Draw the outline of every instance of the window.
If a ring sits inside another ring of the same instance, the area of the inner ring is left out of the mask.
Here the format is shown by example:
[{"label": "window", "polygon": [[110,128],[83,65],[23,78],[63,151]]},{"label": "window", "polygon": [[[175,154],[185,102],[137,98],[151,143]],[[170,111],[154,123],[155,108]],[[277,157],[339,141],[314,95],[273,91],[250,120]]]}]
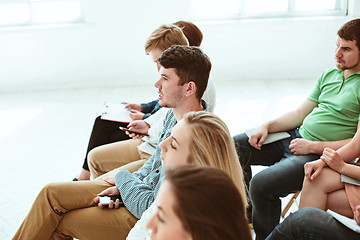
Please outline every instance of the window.
[{"label": "window", "polygon": [[84,22],[83,17],[79,0],[0,0],[0,27],[9,26],[23,26],[45,24],[74,23]]},{"label": "window", "polygon": [[347,0],[224,0],[220,1],[216,0],[192,0],[192,16],[196,19],[220,19],[239,18],[243,19],[250,18],[281,17],[317,16],[338,15],[347,15]]}]

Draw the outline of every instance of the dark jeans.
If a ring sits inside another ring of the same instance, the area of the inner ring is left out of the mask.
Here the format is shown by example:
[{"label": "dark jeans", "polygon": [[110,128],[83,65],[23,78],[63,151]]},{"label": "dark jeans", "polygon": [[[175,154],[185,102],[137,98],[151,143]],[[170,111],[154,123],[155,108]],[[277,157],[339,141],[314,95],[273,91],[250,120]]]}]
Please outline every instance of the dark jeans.
[{"label": "dark jeans", "polygon": [[87,156],[90,150],[94,148],[102,145],[111,143],[124,140],[130,139],[128,135],[126,135],[124,131],[120,130],[119,127],[127,127],[128,123],[124,123],[105,120],[102,120],[99,115],[95,120],[90,138],[83,166],[83,170],[84,169],[89,171],[87,160]]},{"label": "dark jeans", "polygon": [[302,208],[296,212],[289,215],[282,223],[278,225],[266,239],[267,240],[334,240],[345,239],[349,240],[356,239],[360,239],[360,234],[353,231],[346,227],[335,219],[333,216],[321,210],[314,208]]},{"label": "dark jeans", "polygon": [[[292,130],[288,132],[292,137],[262,146],[262,150],[258,150],[249,145],[247,135],[243,133],[235,136],[234,139],[239,157],[240,162],[243,167],[245,176],[245,181],[249,188],[249,195],[252,206],[252,220],[257,240],[265,239],[276,226],[279,223],[281,211],[281,201],[280,197],[285,197],[290,193],[294,193],[301,190],[304,176],[304,163],[318,159],[320,155],[293,155],[289,149],[290,141],[296,138],[301,138],[297,130]],[[252,178],[251,165],[256,165],[269,166],[268,168],[258,173]]]}]

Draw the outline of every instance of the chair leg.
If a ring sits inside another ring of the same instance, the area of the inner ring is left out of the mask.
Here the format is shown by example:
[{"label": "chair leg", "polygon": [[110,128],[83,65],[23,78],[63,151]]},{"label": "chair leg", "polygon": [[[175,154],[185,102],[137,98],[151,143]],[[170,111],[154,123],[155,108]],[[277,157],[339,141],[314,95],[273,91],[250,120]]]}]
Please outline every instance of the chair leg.
[{"label": "chair leg", "polygon": [[300,193],[301,192],[297,192],[296,194],[295,192],[285,207],[281,213],[281,217],[284,218],[286,214],[292,205],[293,204]]}]

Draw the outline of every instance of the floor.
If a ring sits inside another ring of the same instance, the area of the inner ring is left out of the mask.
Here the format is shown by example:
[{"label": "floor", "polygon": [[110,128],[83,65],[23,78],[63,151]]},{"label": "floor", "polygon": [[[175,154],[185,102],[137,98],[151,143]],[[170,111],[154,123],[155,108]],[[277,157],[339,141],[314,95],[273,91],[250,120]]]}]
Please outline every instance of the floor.
[{"label": "floor", "polygon": [[[76,89],[56,91],[18,92],[0,94],[0,143],[1,165],[0,186],[1,190],[0,205],[0,239],[11,239],[27,213],[38,193],[46,183],[58,181],[69,181],[79,173],[83,160],[93,121],[102,112],[102,105],[105,100],[116,102],[125,100],[131,102],[143,102],[156,98],[156,90],[150,85],[126,88]],[[314,84],[313,80],[266,81],[254,80],[215,83],[217,91],[217,103],[215,111],[228,125],[230,130],[233,135],[244,131],[294,108],[303,102]],[[143,96],[138,96],[140,91]],[[262,168],[257,168],[256,172]]]}]

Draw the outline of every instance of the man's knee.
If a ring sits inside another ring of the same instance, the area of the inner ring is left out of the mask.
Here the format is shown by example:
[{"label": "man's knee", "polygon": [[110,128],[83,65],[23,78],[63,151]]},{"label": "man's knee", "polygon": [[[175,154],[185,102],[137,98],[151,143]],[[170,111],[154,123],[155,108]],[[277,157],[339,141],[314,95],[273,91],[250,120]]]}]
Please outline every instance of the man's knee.
[{"label": "man's knee", "polygon": [[49,183],[43,187],[38,196],[39,199],[42,204],[50,204],[51,207],[54,212],[61,215],[62,214],[66,212],[66,210],[61,207],[59,203],[59,198],[64,195],[62,191],[64,187],[61,183]]},{"label": "man's knee", "polygon": [[272,172],[271,169],[267,168],[258,173],[254,176],[252,178],[250,182],[249,193],[251,197],[251,199],[260,198],[260,199],[267,198],[271,198],[276,196],[277,186],[276,182],[279,180],[276,177],[276,173]]},{"label": "man's knee", "polygon": [[267,176],[267,175],[261,173],[263,172],[260,172],[257,174],[251,179],[250,184],[249,191],[250,197],[252,200],[258,198],[258,197],[263,198],[263,193],[267,190],[269,190],[267,186],[266,186],[268,181]]},{"label": "man's knee", "polygon": [[89,168],[91,169],[95,169],[97,168],[97,164],[99,157],[100,153],[98,152],[100,152],[98,147],[97,147],[93,149],[88,153],[87,159]]},{"label": "man's knee", "polygon": [[311,208],[304,208],[300,209],[294,213],[291,213],[288,218],[291,222],[291,224],[296,224],[294,225],[300,226],[304,223],[308,224],[308,223],[314,216],[313,209]]},{"label": "man's knee", "polygon": [[242,134],[235,135],[233,138],[236,146],[237,145],[242,146],[249,145],[248,142],[249,138],[248,137],[245,133],[240,133]]},{"label": "man's knee", "polygon": [[45,195],[50,196],[59,191],[59,183],[49,183],[47,184],[43,187],[43,188],[40,193],[45,194]]},{"label": "man's knee", "polygon": [[[291,235],[296,236],[303,234],[303,232],[307,232],[311,235],[316,230],[310,226],[316,227],[320,227],[324,224],[324,220],[329,218],[328,214],[325,212],[321,210],[314,208],[307,207],[305,208],[300,209],[294,213],[292,213],[287,217],[283,223],[285,228],[287,228],[291,230]],[[313,230],[308,230],[311,229]]]}]

